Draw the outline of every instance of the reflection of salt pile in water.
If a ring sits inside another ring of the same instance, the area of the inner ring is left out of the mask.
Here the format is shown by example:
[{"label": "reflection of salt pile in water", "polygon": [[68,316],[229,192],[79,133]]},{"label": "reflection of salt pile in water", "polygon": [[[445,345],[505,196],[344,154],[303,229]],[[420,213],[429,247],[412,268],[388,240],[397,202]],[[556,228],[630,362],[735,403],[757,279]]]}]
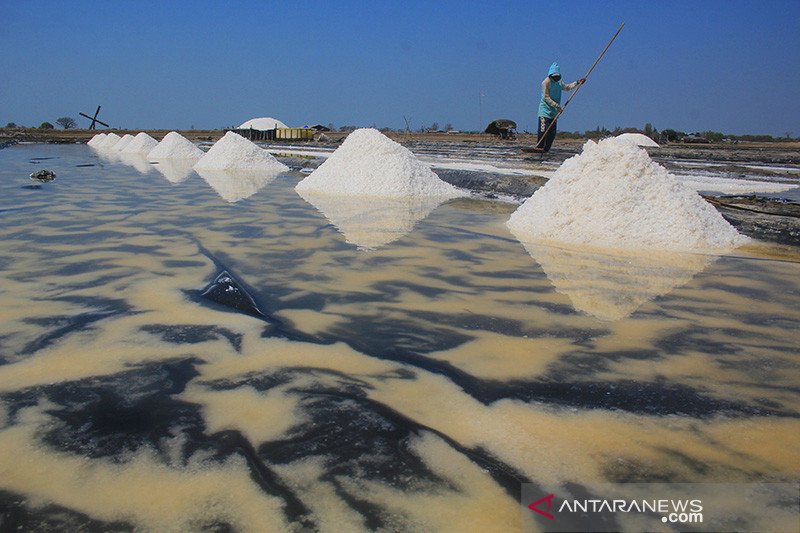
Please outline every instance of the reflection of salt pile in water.
[{"label": "reflection of salt pile in water", "polygon": [[512,214],[507,225],[520,240],[549,240],[621,248],[725,252],[749,240],[741,235],[709,204],[694,191],[683,185],[649,157],[646,151],[629,143],[611,138],[597,142],[587,141],[582,153],[565,161],[548,182]]},{"label": "reflection of salt pile in water", "polygon": [[106,133],[101,133],[94,135],[87,143],[87,145],[94,147],[98,145],[103,142],[103,141],[106,137]]},{"label": "reflection of salt pile in water", "polygon": [[643,134],[639,133],[624,133],[615,137],[616,140],[628,141],[638,146],[645,147],[660,147],[655,141]]},{"label": "reflection of salt pile in water", "polygon": [[120,152],[122,154],[139,154],[145,156],[158,145],[158,141],[154,139],[145,132],[140,132],[135,136],[133,140],[128,143]]},{"label": "reflection of salt pile in water", "polygon": [[147,160],[146,156],[138,153],[126,153],[122,152],[116,155],[119,161],[132,167],[142,174],[147,174],[151,171],[153,167]]},{"label": "reflection of salt pile in water", "polygon": [[279,162],[269,153],[241,136],[229,131],[218,141],[207,152],[195,165],[195,170],[240,170],[250,172],[264,172],[275,173],[290,170],[287,166]]},{"label": "reflection of salt pile in water", "polygon": [[627,317],[647,302],[689,282],[694,276],[716,260],[715,256],[675,252],[648,251],[646,255],[619,253],[609,254],[607,250],[592,251],[588,250],[574,250],[522,241],[525,248],[540,265],[557,291],[568,296],[576,309],[603,320],[617,320]]},{"label": "reflection of salt pile in water", "polygon": [[217,193],[221,197],[229,203],[233,203],[251,196],[276,178],[281,171],[279,170],[254,172],[239,170],[211,170],[195,167],[194,169]]},{"label": "reflection of salt pile in water", "polygon": [[110,149],[117,152],[121,152],[131,142],[136,138],[134,136],[129,134],[125,134],[118,142],[113,145]]},{"label": "reflection of salt pile in water", "polygon": [[402,197],[406,196],[433,197],[444,199],[459,197],[467,194],[438,178],[428,165],[418,160],[411,151],[390,139],[375,129],[358,129],[351,133],[337,150],[318,168],[296,186],[297,192],[313,192],[329,194],[381,197]]},{"label": "reflection of salt pile in water", "polygon": [[204,152],[193,143],[175,131],[172,131],[166,135],[148,155],[148,159],[158,161],[170,159],[192,160],[195,162],[204,156]]},{"label": "reflection of salt pile in water", "polygon": [[166,179],[172,183],[179,183],[184,181],[189,177],[192,172],[192,168],[194,164],[194,160],[188,159],[163,159],[155,162],[154,166],[157,171],[163,175]]},{"label": "reflection of salt pile in water", "polygon": [[363,250],[372,250],[401,238],[412,231],[415,224],[426,217],[443,202],[443,198],[427,197],[371,198],[365,202],[363,197],[353,197],[298,191],[301,197],[322,213],[344,236],[346,241]]}]

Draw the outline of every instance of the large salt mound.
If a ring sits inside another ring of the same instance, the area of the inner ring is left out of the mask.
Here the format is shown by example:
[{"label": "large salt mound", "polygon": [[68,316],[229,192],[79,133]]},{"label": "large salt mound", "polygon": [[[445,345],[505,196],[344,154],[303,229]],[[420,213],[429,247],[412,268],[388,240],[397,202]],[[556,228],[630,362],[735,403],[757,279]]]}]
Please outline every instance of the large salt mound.
[{"label": "large salt mound", "polygon": [[97,143],[94,147],[100,149],[108,149],[112,147],[121,139],[120,136],[114,133],[108,133],[101,141]]},{"label": "large salt mound", "polygon": [[111,147],[111,150],[115,151],[120,152],[130,144],[135,138],[134,136],[129,134],[125,134],[120,140]]},{"label": "large salt mound", "polygon": [[638,146],[643,147],[659,147],[658,143],[657,143],[649,137],[643,134],[637,133],[624,133],[615,137],[615,139],[624,141],[628,141],[633,143]]},{"label": "large salt mound", "polygon": [[646,151],[628,142],[621,142],[612,138],[598,142],[587,141],[582,153],[565,161],[548,182],[512,214],[507,225],[520,240],[548,240],[619,248],[725,252],[749,240],[741,235],[709,204],[694,191],[682,184],[665,169],[650,159]]},{"label": "large salt mound", "polygon": [[229,131],[218,141],[207,152],[197,163],[194,168],[198,170],[240,170],[257,172],[261,171],[272,172],[280,172],[290,170],[287,166],[281,163],[269,153],[241,136]]},{"label": "large salt mound", "polygon": [[95,135],[87,142],[88,145],[93,147],[98,145],[99,144],[106,138],[106,134],[104,133],[100,133]]},{"label": "large salt mound", "polygon": [[139,132],[129,144],[121,150],[120,153],[125,154],[138,154],[146,156],[158,145],[158,141],[154,139],[145,132]]},{"label": "large salt mound", "polygon": [[333,154],[313,172],[296,186],[296,191],[341,195],[385,197],[421,196],[445,198],[454,198],[468,194],[443,181],[431,170],[430,166],[418,160],[411,151],[390,139],[375,129],[364,128],[353,131]]},{"label": "large salt mound", "polygon": [[148,158],[152,160],[173,159],[181,159],[198,160],[204,156],[204,152],[190,141],[178,133],[174,131],[167,134],[155,148],[148,154]]},{"label": "large salt mound", "polygon": [[259,118],[254,118],[247,121],[240,125],[238,129],[245,129],[252,128],[258,130],[268,130],[276,128],[287,128],[286,124],[279,120],[271,117],[263,117]]}]

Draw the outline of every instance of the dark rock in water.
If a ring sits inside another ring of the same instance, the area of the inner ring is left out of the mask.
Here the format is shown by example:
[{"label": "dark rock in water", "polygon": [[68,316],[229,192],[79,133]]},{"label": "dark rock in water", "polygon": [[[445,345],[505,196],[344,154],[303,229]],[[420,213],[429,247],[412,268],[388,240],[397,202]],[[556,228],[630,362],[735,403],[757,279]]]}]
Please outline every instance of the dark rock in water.
[{"label": "dark rock in water", "polygon": [[229,274],[227,270],[223,270],[209,285],[202,290],[201,296],[216,303],[235,309],[249,315],[261,318],[266,318],[266,316],[260,309],[248,292]]},{"label": "dark rock in water", "polygon": [[29,177],[33,180],[41,183],[45,183],[53,181],[56,177],[55,172],[45,169],[32,173]]}]

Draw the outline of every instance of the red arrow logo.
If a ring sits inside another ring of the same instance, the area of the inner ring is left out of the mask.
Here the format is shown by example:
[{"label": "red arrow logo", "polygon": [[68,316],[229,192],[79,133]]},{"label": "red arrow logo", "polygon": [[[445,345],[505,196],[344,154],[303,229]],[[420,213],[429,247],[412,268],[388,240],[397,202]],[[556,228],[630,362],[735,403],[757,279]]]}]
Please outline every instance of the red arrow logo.
[{"label": "red arrow logo", "polygon": [[529,509],[550,519],[556,518],[551,514],[536,507],[540,504],[546,501],[547,503],[547,510],[549,511],[552,506],[552,501],[554,497],[554,494],[550,494],[528,505]]}]

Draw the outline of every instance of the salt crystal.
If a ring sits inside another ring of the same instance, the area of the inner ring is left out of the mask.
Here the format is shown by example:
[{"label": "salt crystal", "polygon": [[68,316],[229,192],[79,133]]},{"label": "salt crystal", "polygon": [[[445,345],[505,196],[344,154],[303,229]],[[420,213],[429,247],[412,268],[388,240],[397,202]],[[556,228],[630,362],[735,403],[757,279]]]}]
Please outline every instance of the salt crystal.
[{"label": "salt crystal", "polygon": [[333,154],[313,172],[295,186],[298,192],[313,192],[329,194],[357,196],[392,197],[417,196],[437,197],[445,199],[469,195],[442,180],[431,170],[429,165],[417,159],[411,151],[390,139],[375,129],[366,128],[353,131]]},{"label": "salt crystal", "polygon": [[195,170],[241,170],[255,172],[261,171],[268,172],[281,172],[290,170],[287,166],[277,160],[268,152],[241,136],[229,131],[218,141],[207,152],[195,165]]},{"label": "salt crystal", "polygon": [[139,154],[145,156],[158,145],[158,141],[154,139],[145,132],[140,132],[135,137],[120,153],[125,154]]},{"label": "salt crystal", "polygon": [[651,160],[646,151],[628,142],[621,142],[612,138],[597,142],[589,141],[584,145],[582,153],[565,161],[548,182],[512,214],[507,225],[520,240],[554,241],[620,248],[726,252],[748,241],[747,237],[740,235],[716,210],[694,191],[682,184],[663,167]]},{"label": "salt crystal", "polygon": [[175,131],[172,131],[166,135],[156,147],[148,154],[148,158],[152,160],[173,159],[187,159],[196,161],[203,157],[204,152],[193,143]]}]

